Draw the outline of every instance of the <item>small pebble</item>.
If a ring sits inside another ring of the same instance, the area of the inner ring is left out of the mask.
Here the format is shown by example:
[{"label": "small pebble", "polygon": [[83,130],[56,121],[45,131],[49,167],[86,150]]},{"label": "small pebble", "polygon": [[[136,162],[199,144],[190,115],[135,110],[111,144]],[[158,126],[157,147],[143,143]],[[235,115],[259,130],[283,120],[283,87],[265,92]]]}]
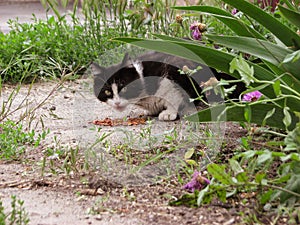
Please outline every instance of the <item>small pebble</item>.
[{"label": "small pebble", "polygon": [[99,221],[103,219],[102,218],[100,215],[98,215],[94,218]]}]

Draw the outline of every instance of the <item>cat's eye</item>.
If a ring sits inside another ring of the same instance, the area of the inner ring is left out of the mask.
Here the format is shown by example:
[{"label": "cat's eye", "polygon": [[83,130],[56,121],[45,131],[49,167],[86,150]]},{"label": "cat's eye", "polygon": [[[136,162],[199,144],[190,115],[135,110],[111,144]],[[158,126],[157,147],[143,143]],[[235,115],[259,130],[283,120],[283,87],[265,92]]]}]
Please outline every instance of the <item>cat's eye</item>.
[{"label": "cat's eye", "polygon": [[112,95],[111,94],[111,91],[107,90],[105,90],[105,94],[108,96]]},{"label": "cat's eye", "polygon": [[127,91],[127,87],[123,87],[121,91],[121,92],[125,93]]}]

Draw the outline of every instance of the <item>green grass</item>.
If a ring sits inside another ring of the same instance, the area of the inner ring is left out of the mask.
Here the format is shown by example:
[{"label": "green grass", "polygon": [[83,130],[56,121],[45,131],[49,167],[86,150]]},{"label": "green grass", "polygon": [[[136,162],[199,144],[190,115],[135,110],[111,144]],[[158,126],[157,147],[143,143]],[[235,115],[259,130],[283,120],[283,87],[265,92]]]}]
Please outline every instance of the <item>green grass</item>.
[{"label": "green grass", "polygon": [[71,78],[75,78],[83,73],[90,62],[96,58],[107,49],[115,47],[119,44],[108,41],[110,38],[116,36],[119,31],[111,29],[107,30],[107,35],[103,35],[99,33],[90,34],[87,26],[83,26],[78,24],[69,25],[66,20],[59,20],[54,17],[50,17],[47,21],[35,20],[33,24],[22,24],[17,21],[9,21],[11,31],[7,34],[0,34],[0,52],[2,57],[0,59],[0,71],[1,77],[4,82],[8,82],[16,83],[22,81],[30,82],[37,78],[58,78],[62,75],[68,73],[72,74]]},{"label": "green grass", "polygon": [[24,201],[17,199],[17,197],[13,195],[12,197],[11,195],[11,211],[7,212],[5,212],[5,209],[1,200],[0,201],[0,225],[7,225],[5,224],[13,225],[11,224],[18,225],[25,225],[29,223],[30,221],[28,214],[25,209],[24,206]]},{"label": "green grass", "polygon": [[[143,37],[151,35],[151,33],[160,31],[160,33],[178,35],[180,31],[177,26],[172,26],[174,23],[174,11],[170,7],[174,5],[176,1],[172,0],[162,1],[156,1],[154,5],[149,5],[142,1],[136,1],[133,8],[126,4],[127,1],[121,2],[114,0],[111,6],[108,0],[102,1],[85,1],[83,8],[84,19],[80,19],[75,6],[73,12],[68,15],[63,15],[58,12],[54,1],[48,0],[49,4],[56,14],[56,16],[52,16],[45,20],[40,20],[33,16],[33,23],[21,23],[17,20],[12,20],[8,21],[11,31],[7,34],[0,33],[0,73],[2,82],[18,83],[19,82],[29,82],[39,79],[54,79],[69,74],[68,78],[73,79],[82,75],[92,61],[98,59],[100,55],[111,49],[118,47],[120,43],[111,41],[112,38],[123,36],[136,36]],[[144,18],[145,8],[149,8],[149,22]],[[66,16],[71,17],[71,21],[67,22]]]},{"label": "green grass", "polygon": [[21,124],[17,124],[10,120],[9,120],[2,122],[0,125],[0,159],[13,160],[20,159],[24,154],[29,147],[35,147],[39,145],[41,140],[45,138],[47,132],[44,132],[40,134],[36,135],[35,131],[33,130],[29,131],[25,131],[22,125]]}]

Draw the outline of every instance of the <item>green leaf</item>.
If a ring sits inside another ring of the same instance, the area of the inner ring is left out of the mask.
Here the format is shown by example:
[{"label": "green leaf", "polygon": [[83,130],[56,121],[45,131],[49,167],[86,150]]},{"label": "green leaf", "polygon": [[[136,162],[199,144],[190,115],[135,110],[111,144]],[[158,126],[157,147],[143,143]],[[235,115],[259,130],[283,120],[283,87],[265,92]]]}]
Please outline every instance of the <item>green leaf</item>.
[{"label": "green leaf", "polygon": [[279,76],[285,73],[283,69],[278,67],[278,65],[275,65],[265,60],[264,59],[264,63],[270,70],[271,71],[278,76]]},{"label": "green leaf", "polygon": [[272,183],[276,184],[280,184],[285,183],[290,179],[291,175],[289,172],[287,175],[283,175],[278,178],[273,180]]},{"label": "green leaf", "polygon": [[169,202],[169,205],[174,206],[180,206],[182,205],[190,207],[197,207],[197,199],[198,191],[196,191],[192,194],[185,194],[177,200]]},{"label": "green leaf", "polygon": [[193,44],[194,42],[193,40],[189,40],[176,37],[169,36],[165,35],[157,34],[153,34],[154,37],[162,40],[169,41],[180,42],[184,42]]},{"label": "green leaf", "polygon": [[276,96],[277,96],[281,95],[280,82],[280,80],[276,80],[273,84],[273,89]]},{"label": "green leaf", "polygon": [[248,105],[247,104],[245,108],[244,106],[244,117],[246,122],[250,123],[251,122],[252,114],[251,107]]},{"label": "green leaf", "polygon": [[264,154],[259,155],[257,159],[257,164],[259,165],[267,161],[272,159],[272,153],[269,151],[267,150],[262,153]]},{"label": "green leaf", "polygon": [[284,157],[286,154],[282,152],[272,152],[272,157]]},{"label": "green leaf", "polygon": [[187,159],[185,160],[188,165],[193,166],[198,166],[198,164],[195,160]]},{"label": "green leaf", "polygon": [[[287,183],[287,184],[284,188],[286,189],[294,192],[300,194],[300,175],[293,174]],[[292,200],[292,202],[296,202],[297,200],[296,196],[291,193],[286,192],[282,191],[280,191],[280,202],[283,203],[287,203],[288,200]],[[298,199],[299,201],[299,198]]]},{"label": "green leaf", "polygon": [[291,155],[291,159],[295,161],[300,162],[300,154],[296,153],[292,153]]},{"label": "green leaf", "polygon": [[221,183],[229,185],[230,184],[234,184],[234,183],[230,175],[225,171],[225,167],[224,165],[220,165],[216,164],[212,163],[214,164],[209,164],[207,167],[207,171],[216,179],[220,181]]},{"label": "green leaf", "polygon": [[284,140],[284,142],[286,146],[284,150],[285,151],[292,151],[297,150],[295,151],[300,152],[300,123],[297,123],[297,127],[292,131],[290,131]]},{"label": "green leaf", "polygon": [[[218,51],[215,49],[210,48],[203,45],[199,45],[193,41],[193,43],[184,41],[176,41],[154,40],[146,40],[135,38],[117,38],[113,40],[125,42],[140,47],[166,53],[168,54],[175,55],[179,57],[203,64],[205,64],[209,66],[225,72],[229,73],[229,64],[235,56],[234,55]],[[238,72],[230,75],[234,77],[239,78]]]},{"label": "green leaf", "polygon": [[224,188],[220,188],[222,189],[218,189],[216,193],[217,193],[217,197],[220,198],[218,199],[224,203],[226,202],[227,192],[226,194],[226,189]]},{"label": "green leaf", "polygon": [[269,110],[263,120],[261,125],[264,126],[268,123],[266,122],[267,120],[268,119],[273,116],[276,110],[274,107],[272,110],[271,108],[270,112]]},{"label": "green leaf", "polygon": [[229,193],[228,191],[226,194],[226,198],[230,198],[231,197],[236,196],[237,192],[238,194],[237,188],[232,189]]},{"label": "green leaf", "polygon": [[300,13],[296,12],[295,10],[291,10],[284,7],[280,5],[278,5],[278,7],[283,16],[285,17],[292,23],[298,27],[299,30],[300,28]]},{"label": "green leaf", "polygon": [[239,161],[233,160],[235,159],[230,159],[229,161],[231,168],[235,174],[236,174],[244,172],[244,168],[243,170],[242,168],[238,162]]},{"label": "green leaf", "polygon": [[270,42],[253,38],[245,37],[228,36],[206,35],[209,39],[227,47],[232,48],[237,50],[257,57],[265,61],[267,61],[277,66],[281,66],[282,62],[286,64],[281,68],[286,72],[290,72],[296,77],[300,80],[300,73],[299,75],[300,68],[300,64],[293,63],[297,58],[297,54],[292,51],[292,50]]},{"label": "green leaf", "polygon": [[249,182],[249,177],[248,177],[246,172],[241,172],[243,173],[240,173],[236,175],[236,178],[238,182],[247,183]]},{"label": "green leaf", "polygon": [[288,107],[284,107],[283,110],[284,115],[283,122],[287,128],[288,127],[289,127],[292,122],[292,118],[290,112],[289,113],[290,109]]},{"label": "green leaf", "polygon": [[[218,105],[198,112],[192,115],[186,117],[187,120],[194,122],[207,122],[216,121],[216,118],[212,115],[217,115],[222,113],[226,115],[221,118],[221,121],[229,121],[246,122],[244,116],[244,107],[234,106],[230,104],[224,105]],[[256,103],[257,104],[250,105],[252,113],[251,122],[257,124],[262,125],[265,117],[267,113],[275,108],[276,112],[266,121],[266,125],[273,127],[276,127],[285,130],[286,126],[283,120],[285,116],[283,112],[282,108],[279,107],[272,104],[268,104]],[[294,113],[290,112],[291,120],[289,127],[289,129],[294,129],[299,119]]]},{"label": "green leaf", "polygon": [[260,198],[260,203],[263,205],[270,201],[271,197],[274,192],[274,190],[270,189],[266,192],[264,192]]},{"label": "green leaf", "polygon": [[230,63],[230,73],[233,73],[235,70],[238,71],[241,76],[242,81],[248,86],[250,85],[250,83],[254,82],[254,76],[253,78],[254,72],[254,71],[253,67],[250,67],[248,63],[243,59],[241,55],[240,56],[233,59]]},{"label": "green leaf", "polygon": [[271,32],[283,43],[288,47],[293,47],[299,50],[300,46],[300,36],[290,28],[278,20],[272,15],[265,11],[248,1],[242,0],[223,0],[223,2],[224,2],[239,10],[246,14],[247,16],[251,17]]},{"label": "green leaf", "polygon": [[300,50],[299,50],[297,51],[296,51],[290,54],[286,55],[286,56],[283,61],[283,63],[286,63],[284,64],[292,62],[293,63],[299,60],[300,58]]},{"label": "green leaf", "polygon": [[192,158],[193,154],[194,154],[195,150],[196,149],[192,148],[187,151],[186,152],[184,156],[184,159],[187,160],[191,158]]},{"label": "green leaf", "polygon": [[245,152],[239,154],[238,156],[242,157],[246,157],[244,158],[249,159],[256,155],[256,151],[252,150],[249,150]]},{"label": "green leaf", "polygon": [[173,9],[186,10],[195,11],[209,14],[213,16],[222,22],[226,25],[239,36],[253,37],[261,39],[265,39],[262,35],[251,27],[241,22],[241,20],[235,17],[228,12],[224,10],[215,7],[207,6],[177,6],[172,8],[175,8]]},{"label": "green leaf", "polygon": [[207,186],[199,192],[198,198],[197,201],[197,205],[199,206],[203,203],[204,199],[205,197],[206,199],[205,203],[209,203],[212,199],[212,195],[210,195],[208,194],[210,186],[209,185]]},{"label": "green leaf", "polygon": [[238,182],[241,182],[246,183],[250,180],[249,179],[246,172],[244,170],[240,165],[239,162],[234,159],[231,159],[229,160],[230,166],[235,175]]},{"label": "green leaf", "polygon": [[255,175],[255,182],[259,184],[263,181],[262,180],[266,177],[266,174],[264,173],[259,173]]}]

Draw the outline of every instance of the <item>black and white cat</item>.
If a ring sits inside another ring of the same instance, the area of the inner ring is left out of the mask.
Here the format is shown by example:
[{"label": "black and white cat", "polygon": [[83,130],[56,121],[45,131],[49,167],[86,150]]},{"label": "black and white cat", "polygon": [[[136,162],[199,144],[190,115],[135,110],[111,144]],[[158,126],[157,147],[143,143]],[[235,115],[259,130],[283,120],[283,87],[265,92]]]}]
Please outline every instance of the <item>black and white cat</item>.
[{"label": "black and white cat", "polygon": [[201,81],[205,81],[214,76],[214,72],[209,67],[201,65],[202,67],[193,78],[179,72],[183,66],[194,69],[198,66],[196,63],[162,53],[154,52],[150,52],[132,60],[126,54],[122,63],[104,68],[95,63],[91,64],[94,77],[94,93],[99,100],[106,103],[116,110],[123,111],[128,105],[133,104],[146,110],[148,115],[154,116],[158,116],[159,120],[170,121],[175,120],[185,109],[199,104],[200,100],[190,101],[190,99],[198,99],[200,94],[205,102],[207,98],[202,94],[202,90],[199,85]]}]

